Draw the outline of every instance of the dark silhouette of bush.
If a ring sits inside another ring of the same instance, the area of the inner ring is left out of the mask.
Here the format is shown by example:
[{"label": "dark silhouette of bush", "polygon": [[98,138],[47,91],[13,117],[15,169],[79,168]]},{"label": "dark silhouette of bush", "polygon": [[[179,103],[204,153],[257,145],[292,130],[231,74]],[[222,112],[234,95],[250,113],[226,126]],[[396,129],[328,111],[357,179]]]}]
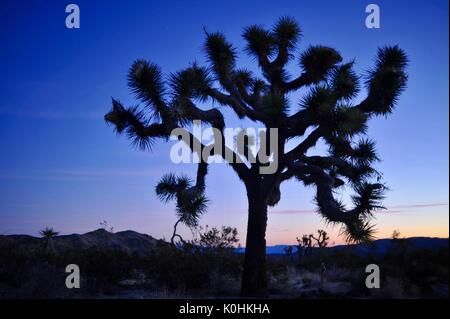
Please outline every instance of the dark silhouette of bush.
[{"label": "dark silhouette of bush", "polygon": [[[146,291],[161,291],[178,292],[185,296],[211,297],[220,295],[234,297],[239,294],[240,275],[243,265],[244,255],[235,253],[231,246],[217,243],[223,238],[219,231],[207,230],[203,246],[190,243],[178,247],[159,241],[147,256],[129,254],[122,251],[89,249],[85,250],[73,250],[62,253],[50,253],[39,248],[29,250],[11,245],[0,245],[0,298],[82,298],[112,296],[119,296],[124,291],[140,288]],[[440,248],[413,248],[408,240],[398,239],[382,255],[374,250],[368,254],[352,246],[339,249],[324,248],[326,254],[315,253],[316,248],[301,260],[290,260],[282,256],[270,255],[267,262],[268,277],[277,279],[278,286],[270,292],[287,297],[336,297],[332,293],[319,291],[310,294],[306,293],[286,295],[293,271],[301,275],[306,272],[318,275],[323,261],[329,270],[337,269],[339,274],[336,280],[351,284],[351,290],[346,293],[345,297],[410,298],[448,298],[449,260],[448,246]],[[379,265],[381,270],[381,287],[376,292],[365,287],[365,266],[373,263]],[[81,272],[81,289],[68,290],[65,286],[65,266],[74,263],[79,265]],[[145,279],[132,286],[122,286],[121,281],[141,277]],[[326,277],[325,281],[334,279]]]},{"label": "dark silhouette of bush", "polygon": [[218,286],[212,281],[227,278],[238,278],[242,267],[242,256],[234,253],[234,246],[238,241],[236,228],[223,227],[220,231],[216,228],[200,230],[199,238],[191,241],[187,241],[178,246],[169,246],[165,245],[155,248],[147,259],[146,270],[146,275],[150,278],[154,279],[158,286],[163,286],[173,290],[182,287],[187,290],[198,290],[205,289],[212,286]]}]

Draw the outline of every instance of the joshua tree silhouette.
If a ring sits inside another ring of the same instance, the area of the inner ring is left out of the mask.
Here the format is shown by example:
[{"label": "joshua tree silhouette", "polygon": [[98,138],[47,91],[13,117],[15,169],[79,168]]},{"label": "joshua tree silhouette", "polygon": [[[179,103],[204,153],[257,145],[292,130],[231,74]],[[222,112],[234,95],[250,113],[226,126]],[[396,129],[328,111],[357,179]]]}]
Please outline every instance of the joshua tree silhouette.
[{"label": "joshua tree silhouette", "polygon": [[51,249],[51,245],[52,239],[58,235],[60,233],[55,231],[54,230],[52,227],[46,227],[38,233],[46,240],[45,243],[45,250],[47,250]]},{"label": "joshua tree silhouette", "polygon": [[310,238],[314,239],[316,242],[319,248],[323,248],[327,246],[328,244],[329,236],[328,236],[326,231],[322,230],[317,230],[318,236],[316,237],[312,234],[311,233]]},{"label": "joshua tree silhouette", "polygon": [[172,174],[166,174],[160,181],[156,187],[156,194],[162,201],[167,202],[176,198],[176,213],[178,218],[174,226],[173,234],[171,240],[172,245],[176,245],[175,238],[179,238],[183,242],[184,242],[183,238],[177,233],[177,227],[180,222],[189,227],[194,227],[198,225],[198,220],[201,214],[205,212],[207,208],[207,204],[208,200],[202,191],[197,191],[197,189],[192,187],[192,181],[186,176],[177,177]]},{"label": "joshua tree silhouette", "polygon": [[[315,187],[318,211],[323,218],[332,223],[341,223],[347,239],[359,242],[372,240],[374,230],[369,220],[374,210],[382,208],[380,203],[385,189],[379,173],[371,166],[377,159],[374,142],[365,136],[368,120],[375,116],[385,116],[392,112],[400,93],[405,88],[407,77],[405,70],[408,61],[405,54],[397,45],[379,48],[374,67],[365,76],[364,82],[368,95],[359,103],[352,103],[359,92],[361,78],[352,70],[355,61],[345,62],[336,49],[323,46],[312,46],[297,54],[297,43],[301,35],[300,26],[290,17],[281,17],[270,30],[255,25],[245,28],[243,36],[247,43],[246,52],[255,58],[262,72],[260,77],[247,70],[236,68],[237,51],[222,33],[206,33],[205,50],[210,66],[202,67],[195,63],[185,69],[175,73],[165,80],[158,66],[144,60],[134,61],[127,78],[131,90],[142,103],[142,107],[125,107],[116,99],[112,99],[112,110],[104,116],[106,121],[113,124],[118,133],[124,133],[140,148],[149,149],[157,138],[169,139],[173,129],[180,127],[189,137],[188,146],[200,156],[195,185],[188,185],[184,178],[178,179],[172,175],[166,176],[157,188],[158,195],[165,200],[176,199],[179,219],[191,223],[185,212],[195,212],[196,216],[206,209],[204,193],[208,163],[201,156],[205,146],[186,129],[191,121],[200,120],[221,131],[225,126],[223,114],[216,108],[204,109],[195,104],[210,102],[229,107],[241,118],[247,118],[266,127],[267,142],[270,140],[270,128],[277,128],[278,166],[274,174],[261,174],[260,168],[266,165],[258,156],[256,163],[227,161],[246,187],[248,202],[248,221],[244,267],[241,294],[248,296],[265,296],[267,289],[265,266],[266,231],[268,207],[276,205],[280,199],[280,185],[291,178]],[[335,192],[346,183],[354,189],[353,208],[348,208],[335,197]],[[330,148],[325,156],[309,156],[306,152],[320,140]],[[297,55],[302,72],[291,79],[285,65]],[[289,98],[290,93],[301,89],[308,91],[297,106],[291,105]],[[223,133],[219,139],[219,155],[226,154]],[[296,145],[290,149],[286,145],[288,141],[297,141]],[[240,155],[228,149],[235,159]],[[210,155],[218,154],[216,148]]]}]

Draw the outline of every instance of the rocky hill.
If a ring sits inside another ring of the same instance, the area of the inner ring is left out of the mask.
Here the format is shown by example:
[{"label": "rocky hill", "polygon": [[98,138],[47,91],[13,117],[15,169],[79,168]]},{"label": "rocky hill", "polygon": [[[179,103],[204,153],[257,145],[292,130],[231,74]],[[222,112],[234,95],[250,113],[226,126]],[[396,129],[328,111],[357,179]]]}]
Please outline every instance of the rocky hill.
[{"label": "rocky hill", "polygon": [[[93,248],[101,250],[118,250],[132,254],[136,253],[140,255],[146,255],[158,242],[165,243],[161,240],[158,240],[148,235],[129,230],[113,233],[103,229],[99,229],[94,231],[83,234],[74,234],[57,236],[51,239],[49,244],[52,250],[57,252],[61,252],[78,249],[83,250]],[[46,246],[47,241],[43,238],[39,238],[27,235],[11,235],[7,236],[0,236],[0,247],[3,245],[12,245],[18,249],[23,249],[30,250],[41,249]]]}]

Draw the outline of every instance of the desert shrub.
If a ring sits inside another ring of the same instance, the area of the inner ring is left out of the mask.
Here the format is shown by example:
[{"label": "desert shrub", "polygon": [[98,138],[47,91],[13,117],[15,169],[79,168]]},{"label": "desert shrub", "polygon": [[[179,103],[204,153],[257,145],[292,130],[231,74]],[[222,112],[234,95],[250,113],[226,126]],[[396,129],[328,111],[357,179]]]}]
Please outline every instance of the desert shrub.
[{"label": "desert shrub", "polygon": [[411,297],[418,295],[425,297],[433,297],[436,287],[442,284],[446,284],[448,288],[449,272],[448,266],[449,254],[448,248],[434,249],[418,249],[410,250],[406,244],[394,247],[380,262],[386,275],[397,279],[401,281],[404,289],[409,292],[414,292]]},{"label": "desert shrub", "polygon": [[23,280],[23,270],[28,266],[29,262],[29,258],[24,254],[15,249],[11,246],[4,245],[0,249],[0,281],[3,285],[12,287],[17,288]]},{"label": "desert shrub", "polygon": [[222,226],[221,230],[214,227],[210,229],[207,225],[204,230],[201,226],[199,229],[199,238],[195,238],[191,243],[192,245],[200,247],[205,250],[209,250],[217,252],[221,252],[223,250],[232,250],[239,241],[237,229],[232,227],[226,226]]},{"label": "desert shrub", "polygon": [[[134,269],[139,266],[141,258],[118,251],[103,251],[94,249],[82,250],[74,250],[59,254],[46,250],[25,250],[10,246],[4,246],[0,251],[0,293],[12,298],[18,297],[23,298],[60,298],[68,296],[81,295],[85,293],[106,292],[114,290],[119,280],[128,278]],[[65,282],[66,275],[65,270],[68,264],[76,264],[80,267],[82,284],[80,289],[72,290],[66,289]]]},{"label": "desert shrub", "polygon": [[60,261],[58,256],[51,252],[39,250],[27,250],[19,249],[11,245],[1,245],[0,250],[0,297],[5,298],[57,298],[65,295],[64,274],[64,269],[58,266]]},{"label": "desert shrub", "polygon": [[279,276],[284,275],[288,268],[290,264],[288,260],[287,262],[284,258],[273,258],[272,256],[268,256],[267,260],[266,261],[267,265],[266,266],[269,276]]},{"label": "desert shrub", "polygon": [[131,255],[125,252],[116,250],[100,250],[93,248],[85,250],[76,250],[65,253],[61,258],[64,265],[71,264],[77,264],[80,268],[82,272],[82,276],[85,280],[86,290],[92,292],[101,291],[107,293],[115,290],[118,282],[131,277],[134,270],[141,264],[141,258],[136,255]]},{"label": "desert shrub", "polygon": [[214,228],[210,229],[206,228],[205,232],[200,232],[199,237],[180,246],[161,245],[155,248],[146,260],[145,270],[147,277],[155,281],[158,286],[166,287],[169,289],[179,289],[179,287],[183,287],[188,290],[221,290],[223,292],[225,286],[235,286],[236,278],[240,277],[240,273],[242,266],[242,256],[235,253],[233,247],[237,240],[237,231],[229,227],[224,227],[220,230]]},{"label": "desert shrub", "polygon": [[[148,256],[133,255],[117,250],[106,251],[97,249],[75,250],[59,253],[37,247],[33,249],[25,249],[4,243],[0,244],[0,298],[68,298],[97,297],[103,295],[119,294],[125,289],[139,289],[169,296],[184,296],[188,295],[201,296],[236,296],[239,290],[243,260],[243,254],[235,253],[234,247],[238,235],[230,228],[220,230],[213,228],[201,232],[196,239],[181,246],[176,247],[161,241],[150,251]],[[347,297],[406,298],[448,298],[448,285],[449,275],[448,262],[449,254],[448,247],[428,249],[412,249],[406,241],[398,240],[389,250],[381,254],[375,250],[363,253],[350,247],[342,249],[326,250],[319,254],[312,251],[301,259],[290,260],[281,255],[269,255],[267,259],[267,269],[271,288],[270,293],[287,297],[331,297],[321,290],[321,263],[325,263],[327,270],[325,274],[325,286],[329,288],[344,283],[351,285],[351,291],[345,293]],[[80,266],[81,274],[81,289],[68,290],[65,286],[65,267],[69,264],[76,264]],[[372,263],[379,265],[381,272],[381,289],[367,289],[365,267]],[[125,281],[135,283],[125,287],[120,283]]]}]

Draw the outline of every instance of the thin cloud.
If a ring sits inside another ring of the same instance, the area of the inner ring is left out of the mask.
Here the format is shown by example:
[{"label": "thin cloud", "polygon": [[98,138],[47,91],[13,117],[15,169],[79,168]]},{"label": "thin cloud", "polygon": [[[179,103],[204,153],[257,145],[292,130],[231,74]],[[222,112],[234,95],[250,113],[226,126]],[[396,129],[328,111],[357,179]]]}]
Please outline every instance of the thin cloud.
[{"label": "thin cloud", "polygon": [[31,118],[51,120],[74,119],[103,119],[104,114],[93,112],[75,113],[56,111],[51,110],[43,111],[16,110],[0,109],[0,116],[5,116],[25,118]]},{"label": "thin cloud", "polygon": [[64,175],[69,176],[75,176],[98,177],[109,177],[120,176],[124,177],[133,176],[151,176],[157,174],[161,174],[161,170],[122,170],[66,170],[55,171],[55,173]]},{"label": "thin cloud", "polygon": [[403,205],[397,205],[388,207],[388,209],[392,209],[390,208],[397,209],[408,209],[421,208],[425,208],[442,206],[446,206],[450,205],[447,203],[439,202],[437,203],[425,203],[421,204]]},{"label": "thin cloud", "polygon": [[394,210],[387,208],[389,209],[383,209],[378,211],[377,213],[383,213],[385,214],[396,213],[394,214],[399,213],[403,213],[406,211],[404,210]]},{"label": "thin cloud", "polygon": [[[441,202],[435,203],[425,203],[406,205],[396,205],[390,206],[385,210],[379,210],[379,212],[384,213],[408,213],[415,209],[429,208],[434,207],[448,206],[450,204]],[[289,215],[298,214],[312,214],[318,212],[315,210],[280,210],[278,211],[271,211],[270,214],[285,214]]]},{"label": "thin cloud", "polygon": [[161,170],[123,170],[119,169],[113,170],[97,170],[93,169],[87,170],[82,170],[79,169],[75,170],[55,170],[44,173],[40,172],[38,173],[30,172],[25,174],[21,173],[17,174],[13,173],[0,173],[0,179],[27,180],[81,180],[112,177],[142,177],[157,176],[161,175]]},{"label": "thin cloud", "polygon": [[270,214],[310,214],[315,213],[318,211],[312,210],[280,210],[278,211],[271,211]]}]

